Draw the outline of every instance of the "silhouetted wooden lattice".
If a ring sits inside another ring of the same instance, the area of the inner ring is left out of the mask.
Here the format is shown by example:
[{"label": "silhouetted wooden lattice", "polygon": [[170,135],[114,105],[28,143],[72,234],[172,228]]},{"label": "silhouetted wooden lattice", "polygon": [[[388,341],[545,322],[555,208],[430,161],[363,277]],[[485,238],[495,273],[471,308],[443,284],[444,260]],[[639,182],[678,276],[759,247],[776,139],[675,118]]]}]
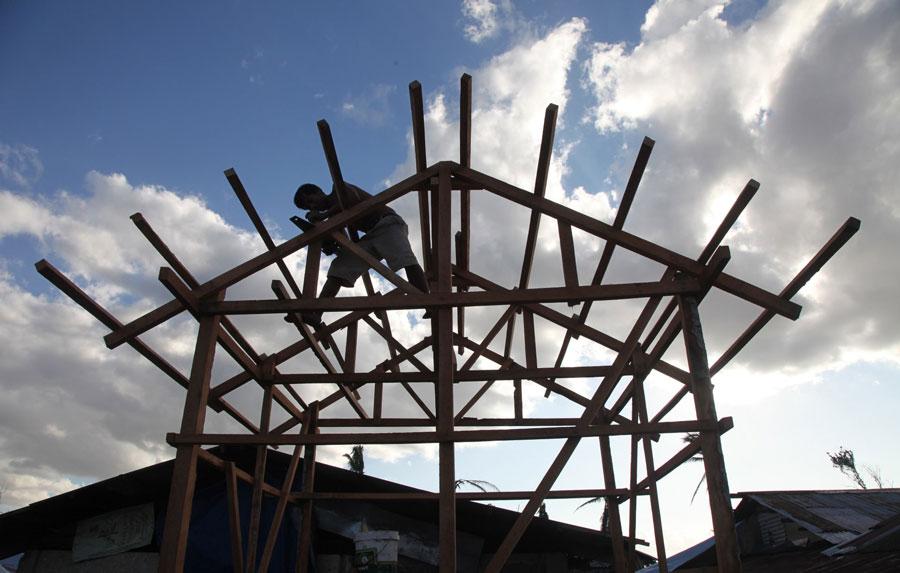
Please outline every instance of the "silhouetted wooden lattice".
[{"label": "silhouetted wooden lattice", "polygon": [[[698,258],[689,258],[622,230],[654,143],[644,139],[613,224],[607,224],[544,198],[557,112],[555,104],[547,107],[534,190],[523,190],[471,168],[471,77],[461,79],[460,162],[426,163],[422,94],[418,81],[409,85],[417,173],[357,205],[276,247],[234,170],[225,174],[269,250],[200,285],[139,213],[131,219],[168,263],[158,276],[175,298],[125,325],[117,320],[45,260],[36,264],[39,272],[112,331],[105,339],[110,349],[127,343],[187,390],[181,430],[167,438],[177,451],[161,554],[162,571],[182,571],[198,459],[226,471],[232,519],[231,544],[236,571],[267,570],[279,526],[288,503],[302,506],[299,569],[308,570],[312,503],[321,498],[366,499],[366,494],[315,491],[313,476],[316,444],[439,443],[439,492],[424,494],[381,494],[368,496],[439,504],[440,571],[456,570],[455,500],[526,499],[528,503],[485,570],[499,572],[545,498],[606,497],[610,511],[609,528],[617,571],[629,571],[635,533],[637,496],[648,495],[661,571],[666,561],[656,483],[699,451],[703,454],[720,571],[739,571],[740,565],[720,438],[732,425],[730,418],[717,419],[710,380],[777,314],[796,320],[801,308],[790,299],[860,227],[851,217],[780,294],[771,293],[724,272],[730,251],[719,244],[759,187],[750,180]],[[457,442],[547,439],[566,439],[535,491],[456,493],[453,448]],[[470,193],[490,193],[531,210],[521,275],[516,288],[501,286],[469,269]],[[346,238],[346,224],[409,193],[417,194],[423,259],[433,292],[423,294]],[[360,256],[397,289],[377,297],[368,274],[363,276],[368,296],[316,300],[321,243],[328,238]],[[761,308],[760,314],[712,366],[708,365],[697,307],[714,286]],[[297,320],[298,341],[270,355],[258,354],[227,316],[237,314],[294,314],[307,310],[350,311],[314,332]],[[199,320],[199,332],[190,375],[186,378],[138,337],[186,309]],[[581,438],[599,437],[604,486],[588,490],[551,490]],[[557,221],[563,272],[561,287],[528,288],[541,217]],[[623,341],[586,324],[593,302],[641,298],[646,304]],[[604,274],[617,247],[662,264],[667,269],[658,282],[604,284]],[[579,418],[534,418],[523,415],[522,380],[529,380],[583,407]],[[407,348],[392,336],[386,309],[427,308],[432,310],[431,334]],[[288,284],[272,283],[276,298],[264,300],[225,300],[225,289],[275,263]],[[514,381],[513,418],[478,419],[466,415],[498,379]],[[357,331],[360,320],[385,339],[389,354],[372,372],[355,372]],[[606,241],[590,284],[579,285],[573,227]],[[572,337],[581,337],[615,353],[612,363],[564,368],[563,360]],[[251,475],[199,448],[204,444],[246,444],[258,446],[256,475]],[[680,390],[652,417],[645,406],[643,381],[654,370],[681,383]],[[401,384],[423,412],[420,418],[393,418],[382,416],[383,384]],[[266,445],[295,445],[285,487],[277,488],[263,481]],[[553,367],[538,358],[535,341],[535,316],[566,329]],[[500,304],[506,309],[481,341],[466,337],[465,308]],[[262,412],[257,423],[229,403],[228,394],[254,380],[263,392]],[[700,438],[657,466],[651,444],[661,433],[699,432]],[[610,449],[610,436],[632,436],[628,486],[618,485]],[[248,431],[242,434],[204,434],[206,406],[228,413]],[[210,379],[217,344],[239,363],[244,371],[212,386]],[[236,479],[252,483],[251,520],[244,544],[237,513]],[[327,373],[282,373],[277,366],[307,350],[315,355]],[[318,123],[325,156],[336,187],[344,184],[329,128],[324,120]],[[259,539],[262,495],[277,496],[277,509],[267,539]],[[683,336],[689,367],[686,371],[660,359],[679,334]],[[602,380],[592,396],[583,396],[554,380],[589,376]],[[311,383],[333,383],[339,388],[327,398],[307,404],[299,387]],[[288,271],[283,257],[307,248],[302,290]],[[484,381],[483,386],[458,410],[454,402],[454,381]],[[687,394],[693,394],[696,419],[671,421],[666,417]],[[524,365],[511,357],[512,336],[520,313],[524,340]],[[432,412],[410,383],[434,384],[436,412]],[[326,418],[327,408],[340,401],[348,402],[358,418]],[[547,305],[556,302],[581,302],[579,314],[569,317]],[[303,491],[290,492],[302,451],[305,457]],[[289,414],[288,421],[270,428],[272,402]],[[375,385],[371,405],[364,404],[356,390],[364,385]],[[458,197],[461,229],[454,234],[450,210]],[[504,328],[507,340],[503,354],[489,347]],[[471,369],[478,357],[497,363],[496,370]],[[427,349],[434,353],[431,369],[415,357]],[[630,503],[627,534],[618,506]],[[331,335],[346,330],[343,353]],[[396,428],[397,432],[366,433],[365,427]],[[637,464],[644,463],[646,478],[638,480]],[[318,433],[324,428],[346,428],[342,433]],[[457,364],[453,346],[468,358]]]}]

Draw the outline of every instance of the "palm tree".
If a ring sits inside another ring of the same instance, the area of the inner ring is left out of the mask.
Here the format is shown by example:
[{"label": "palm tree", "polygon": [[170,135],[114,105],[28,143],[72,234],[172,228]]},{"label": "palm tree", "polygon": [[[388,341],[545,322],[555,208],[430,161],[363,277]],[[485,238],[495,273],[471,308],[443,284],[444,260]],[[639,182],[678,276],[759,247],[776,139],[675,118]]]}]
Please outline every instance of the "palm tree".
[{"label": "palm tree", "polygon": [[364,460],[363,445],[357,445],[352,448],[350,454],[346,453],[342,455],[347,459],[347,465],[350,470],[357,474],[362,475],[364,474]]},{"label": "palm tree", "polygon": [[500,492],[499,488],[490,482],[482,480],[456,479],[454,486],[455,490],[458,490],[462,485],[466,485],[474,487],[484,492],[488,492],[485,486],[489,487],[495,491]]},{"label": "palm tree", "polygon": [[[697,432],[690,432],[681,438],[684,443],[692,445],[698,443],[701,435]],[[695,488],[691,498],[691,502],[692,504],[701,486],[704,482],[706,477],[704,472]],[[704,460],[702,452],[692,457],[687,461],[696,462],[703,462]]]},{"label": "palm tree", "polygon": [[603,510],[601,515],[600,532],[607,532],[609,527],[609,510],[608,503],[605,497],[595,497],[584,502],[577,507],[576,511],[589,504],[603,502],[604,504]]},{"label": "palm tree", "polygon": [[[856,468],[855,457],[854,452],[841,446],[837,453],[826,452],[833,466],[839,470],[853,481],[862,489],[868,489],[867,485]],[[879,468],[868,465],[864,465],[863,467],[878,488],[884,488],[884,481]]]}]

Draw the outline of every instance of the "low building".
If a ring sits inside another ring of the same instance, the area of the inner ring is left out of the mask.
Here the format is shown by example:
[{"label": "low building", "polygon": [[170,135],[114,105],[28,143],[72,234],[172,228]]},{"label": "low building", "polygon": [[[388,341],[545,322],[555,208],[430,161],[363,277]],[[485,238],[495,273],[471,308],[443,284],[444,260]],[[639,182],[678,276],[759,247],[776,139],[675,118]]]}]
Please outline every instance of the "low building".
[{"label": "low building", "polygon": [[[74,490],[0,515],[0,558],[23,553],[18,573],[101,571],[156,571],[173,462],[167,461]],[[400,571],[437,571],[438,525],[437,503],[433,501],[367,501],[324,500],[315,502],[313,553],[319,573],[350,571],[355,552],[353,537],[366,526],[371,530],[398,531],[398,566]],[[613,571],[610,537],[597,531],[547,519],[534,518],[508,562],[505,571],[575,571],[596,572]],[[200,461],[188,542],[186,571],[232,571],[225,474]],[[457,560],[460,571],[479,571],[485,566],[519,513],[481,503],[457,501]],[[316,464],[316,491],[407,493],[421,490],[324,464]],[[280,529],[270,571],[294,571],[301,514],[297,509],[288,512]],[[235,462],[238,467],[252,473],[256,449],[247,447],[220,447],[212,450],[218,457]],[[283,452],[269,450],[265,481],[280,488],[291,457]],[[241,481],[237,490],[246,545],[251,487]],[[260,544],[264,543],[277,499],[266,496],[263,508]],[[651,556],[636,551],[637,560],[643,565],[654,562]],[[302,471],[298,471],[293,490],[300,491]]]},{"label": "low building", "polygon": [[[734,495],[741,500],[734,512],[744,573],[810,573],[851,572],[856,573],[900,571],[900,489],[876,489],[870,490],[746,492]],[[709,539],[668,558],[668,570],[683,573],[712,573],[716,571],[715,539]],[[652,566],[644,569],[641,573],[655,573],[659,568]]]}]

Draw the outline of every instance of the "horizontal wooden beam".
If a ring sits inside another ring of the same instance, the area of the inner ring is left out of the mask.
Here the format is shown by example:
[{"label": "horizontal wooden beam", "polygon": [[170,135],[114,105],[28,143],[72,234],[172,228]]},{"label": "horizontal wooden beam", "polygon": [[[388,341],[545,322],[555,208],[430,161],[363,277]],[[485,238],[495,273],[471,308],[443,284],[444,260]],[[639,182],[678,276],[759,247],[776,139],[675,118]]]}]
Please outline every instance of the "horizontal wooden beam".
[{"label": "horizontal wooden beam", "polygon": [[371,433],[338,433],[309,435],[243,434],[213,434],[187,435],[172,433],[167,434],[167,442],[172,446],[199,444],[238,445],[288,445],[303,444],[326,445],[387,444],[407,444],[445,442],[470,442],[575,438],[624,435],[644,435],[709,431],[717,431],[717,423],[704,423],[697,421],[675,421],[640,424],[620,424],[573,427],[525,428],[453,431],[446,434],[432,431],[421,432]]},{"label": "horizontal wooden beam", "polygon": [[688,279],[682,282],[643,282],[587,286],[570,288],[562,287],[542,288],[506,291],[449,292],[397,297],[371,297],[365,296],[310,299],[276,300],[241,300],[201,303],[202,314],[282,314],[305,311],[392,310],[432,307],[440,308],[464,306],[483,306],[534,303],[566,302],[572,300],[616,300],[688,294],[700,291],[700,284],[694,279]]},{"label": "horizontal wooden beam", "polygon": [[[318,501],[325,500],[362,501],[438,501],[440,494],[435,492],[417,491],[410,492],[298,492],[291,495],[293,501],[311,500]],[[528,499],[534,493],[530,491],[480,491],[478,492],[456,492],[455,496],[457,500],[474,501],[484,501]],[[572,490],[560,490],[550,491],[546,497],[556,499],[576,499],[628,495],[630,490],[624,489],[574,489]]]},{"label": "horizontal wooden beam", "polygon": [[[272,378],[275,384],[322,384],[345,383],[395,383],[434,382],[437,374],[429,372],[390,372],[344,373],[330,374],[316,373],[277,374]],[[609,373],[610,366],[584,366],[578,367],[505,369],[501,370],[471,370],[454,373],[454,382],[469,382],[493,380],[506,380],[544,378],[587,378],[604,376]]]}]

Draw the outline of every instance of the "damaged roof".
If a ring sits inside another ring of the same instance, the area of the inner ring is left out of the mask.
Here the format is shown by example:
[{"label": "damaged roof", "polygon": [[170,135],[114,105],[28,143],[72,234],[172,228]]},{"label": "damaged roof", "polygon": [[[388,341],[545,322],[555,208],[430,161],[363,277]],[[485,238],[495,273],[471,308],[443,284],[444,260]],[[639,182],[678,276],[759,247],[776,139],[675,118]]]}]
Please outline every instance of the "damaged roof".
[{"label": "damaged roof", "polygon": [[736,510],[736,519],[741,519],[754,509],[753,503],[761,505],[801,525],[813,533],[836,545],[849,541],[867,532],[883,521],[900,514],[900,488],[869,490],[774,491],[738,493],[733,496],[743,498]]}]

